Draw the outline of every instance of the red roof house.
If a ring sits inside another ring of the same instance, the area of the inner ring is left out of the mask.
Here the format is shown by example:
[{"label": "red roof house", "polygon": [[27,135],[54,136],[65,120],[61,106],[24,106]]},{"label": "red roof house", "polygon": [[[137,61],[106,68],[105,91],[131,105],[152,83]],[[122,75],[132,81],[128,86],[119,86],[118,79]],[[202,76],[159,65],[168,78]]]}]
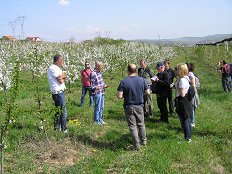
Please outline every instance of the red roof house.
[{"label": "red roof house", "polygon": [[41,41],[40,37],[28,37],[24,40],[31,41]]},{"label": "red roof house", "polygon": [[5,40],[10,40],[15,41],[17,39],[15,37],[11,36],[4,36],[0,39]]}]

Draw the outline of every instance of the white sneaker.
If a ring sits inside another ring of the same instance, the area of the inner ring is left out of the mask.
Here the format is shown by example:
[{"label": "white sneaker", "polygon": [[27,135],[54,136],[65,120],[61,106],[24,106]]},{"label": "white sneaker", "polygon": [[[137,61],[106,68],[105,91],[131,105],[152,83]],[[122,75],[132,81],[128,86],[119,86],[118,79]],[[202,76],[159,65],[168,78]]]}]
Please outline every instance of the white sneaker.
[{"label": "white sneaker", "polygon": [[102,126],[102,123],[98,122],[94,122],[94,124]]},{"label": "white sneaker", "polygon": [[104,125],[108,124],[106,122],[102,121],[102,124]]},{"label": "white sneaker", "polygon": [[66,133],[68,132],[68,129],[67,129],[62,132]]},{"label": "white sneaker", "polygon": [[193,122],[191,125],[192,128],[195,128],[195,124]]}]

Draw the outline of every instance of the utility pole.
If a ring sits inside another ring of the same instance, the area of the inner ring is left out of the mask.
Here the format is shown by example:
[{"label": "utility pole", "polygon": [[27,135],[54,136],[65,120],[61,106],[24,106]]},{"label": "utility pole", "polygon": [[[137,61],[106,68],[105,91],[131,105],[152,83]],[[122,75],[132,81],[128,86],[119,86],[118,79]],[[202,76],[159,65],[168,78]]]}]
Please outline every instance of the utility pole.
[{"label": "utility pole", "polygon": [[24,25],[26,17],[27,16],[20,16],[17,18],[17,22],[18,20],[21,26],[21,40],[24,36]]},{"label": "utility pole", "polygon": [[99,31],[97,32],[95,32],[96,37],[99,37],[100,39],[101,35],[101,32]]},{"label": "utility pole", "polygon": [[9,24],[11,26],[12,30],[12,36],[15,37],[15,29],[17,21],[16,20],[14,21],[10,21]]},{"label": "utility pole", "polygon": [[105,31],[105,35],[107,39],[108,38],[110,37],[110,29],[109,31]]},{"label": "utility pole", "polygon": [[160,44],[160,35],[158,33],[158,39]]}]

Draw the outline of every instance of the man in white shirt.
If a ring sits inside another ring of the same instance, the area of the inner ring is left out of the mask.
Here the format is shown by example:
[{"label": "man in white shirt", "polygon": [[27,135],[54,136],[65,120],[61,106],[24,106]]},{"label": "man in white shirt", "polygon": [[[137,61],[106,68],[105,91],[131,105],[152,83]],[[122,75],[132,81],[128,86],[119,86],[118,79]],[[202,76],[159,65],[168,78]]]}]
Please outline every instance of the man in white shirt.
[{"label": "man in white shirt", "polygon": [[58,54],[54,56],[54,63],[48,68],[47,72],[49,85],[50,85],[50,88],[55,105],[58,108],[54,119],[54,129],[56,130],[60,130],[64,132],[67,132],[66,121],[67,112],[66,109],[66,100],[64,95],[65,85],[64,80],[65,82],[66,76],[65,72],[62,71],[61,67],[63,63],[63,56],[59,54]]}]

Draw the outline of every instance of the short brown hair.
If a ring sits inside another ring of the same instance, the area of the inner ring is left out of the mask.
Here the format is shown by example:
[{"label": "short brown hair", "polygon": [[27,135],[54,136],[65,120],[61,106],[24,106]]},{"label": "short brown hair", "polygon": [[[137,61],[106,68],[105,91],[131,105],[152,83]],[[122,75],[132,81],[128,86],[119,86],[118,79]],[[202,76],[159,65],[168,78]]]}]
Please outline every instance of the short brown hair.
[{"label": "short brown hair", "polygon": [[128,72],[131,73],[136,73],[136,65],[134,64],[128,64]]},{"label": "short brown hair", "polygon": [[64,57],[60,54],[56,54],[53,59],[54,63],[58,61],[61,57],[62,58]]},{"label": "short brown hair", "polygon": [[169,66],[170,62],[169,60],[168,60],[164,60],[164,64],[168,64]]}]

